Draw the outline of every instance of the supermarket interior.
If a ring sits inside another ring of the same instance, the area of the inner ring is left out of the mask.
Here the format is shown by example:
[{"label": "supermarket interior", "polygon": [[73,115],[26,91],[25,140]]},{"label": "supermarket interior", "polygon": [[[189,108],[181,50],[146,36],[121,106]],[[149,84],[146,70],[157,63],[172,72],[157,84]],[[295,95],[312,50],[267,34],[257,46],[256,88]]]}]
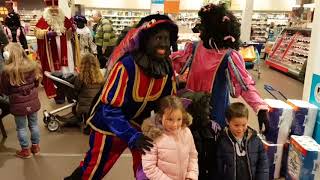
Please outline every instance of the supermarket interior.
[{"label": "supermarket interior", "polygon": [[0,180],[54,180],[58,179],[77,180],[83,179],[138,180],[265,180],[269,179],[308,180],[320,180],[320,69],[320,62],[317,58],[320,47],[320,35],[316,29],[320,29],[320,0],[0,0]]}]

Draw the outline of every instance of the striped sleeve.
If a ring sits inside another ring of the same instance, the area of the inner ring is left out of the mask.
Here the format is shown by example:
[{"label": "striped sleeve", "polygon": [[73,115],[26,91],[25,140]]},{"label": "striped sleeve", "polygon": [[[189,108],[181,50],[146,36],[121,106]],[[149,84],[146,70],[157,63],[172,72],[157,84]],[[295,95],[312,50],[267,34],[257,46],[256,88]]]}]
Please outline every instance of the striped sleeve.
[{"label": "striped sleeve", "polygon": [[128,78],[128,74],[125,68],[121,62],[118,62],[113,68],[111,71],[107,81],[102,92],[101,98],[101,102],[107,104],[109,104],[114,107],[120,107],[123,105],[125,98],[125,94],[127,86]]}]

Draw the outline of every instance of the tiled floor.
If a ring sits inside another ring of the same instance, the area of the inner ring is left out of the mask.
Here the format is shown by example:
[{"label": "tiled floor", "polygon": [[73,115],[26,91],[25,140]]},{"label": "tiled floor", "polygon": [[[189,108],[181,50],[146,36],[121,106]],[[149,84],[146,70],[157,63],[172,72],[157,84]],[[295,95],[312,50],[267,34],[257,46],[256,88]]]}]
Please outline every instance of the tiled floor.
[{"label": "tiled floor", "polygon": [[[42,121],[42,112],[44,109],[51,110],[57,107],[52,100],[48,100],[43,90],[40,90],[40,95],[42,108],[39,112],[39,121],[41,132],[41,155],[37,157],[25,160],[17,158],[12,154],[19,148],[18,141],[16,137],[15,125],[12,116],[7,116],[4,120],[4,124],[7,130],[8,138],[4,139],[0,142],[0,180],[56,180],[61,179],[71,173],[74,168],[78,165],[87,149],[88,145],[88,137],[80,133],[79,129],[75,128],[65,128],[63,132],[49,133]],[[257,72],[253,71],[251,72],[256,82],[256,86],[258,90],[263,98],[273,98],[263,90],[263,84],[270,84],[281,91],[290,98],[301,99],[302,95],[303,85],[302,83],[284,75],[276,71],[263,66],[262,71],[261,79],[257,79]],[[126,152],[120,159],[110,172],[104,179],[113,180],[129,180],[133,179],[133,175],[131,165],[131,156]],[[252,110],[250,112],[250,125],[255,128],[257,128],[256,116]]]}]

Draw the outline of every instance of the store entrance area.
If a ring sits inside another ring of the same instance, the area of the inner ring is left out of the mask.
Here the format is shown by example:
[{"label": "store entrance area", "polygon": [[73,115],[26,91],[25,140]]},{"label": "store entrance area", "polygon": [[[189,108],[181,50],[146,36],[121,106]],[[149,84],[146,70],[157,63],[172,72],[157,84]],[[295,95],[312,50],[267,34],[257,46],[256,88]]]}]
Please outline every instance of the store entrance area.
[{"label": "store entrance area", "polygon": [[[41,136],[41,155],[30,159],[24,159],[16,158],[15,152],[19,147],[16,135],[15,124],[13,120],[13,116],[9,115],[3,119],[4,125],[7,130],[8,138],[1,141],[0,148],[0,169],[1,179],[9,179],[16,180],[20,179],[33,180],[54,180],[61,179],[70,174],[83,158],[85,153],[88,149],[88,136],[82,134],[78,128],[63,128],[61,132],[56,132],[50,133],[42,121],[42,113],[39,113],[39,124]],[[279,90],[289,98],[296,99],[301,99],[302,97],[303,83],[273,69],[271,69],[262,63],[261,70],[261,78],[258,79],[257,71],[249,70],[255,80],[257,89],[263,98],[274,98],[264,90],[263,85],[268,84]],[[130,153],[127,149],[119,160],[104,179],[113,180],[134,180],[132,168],[132,158]],[[57,105],[52,100],[48,100],[44,93],[43,89],[41,88],[39,93],[42,105],[40,112],[44,110],[49,110],[56,109]],[[254,129],[258,129],[257,117],[253,111],[249,108],[250,112],[249,123]],[[234,101],[239,101],[244,102],[242,99],[231,100]]]}]

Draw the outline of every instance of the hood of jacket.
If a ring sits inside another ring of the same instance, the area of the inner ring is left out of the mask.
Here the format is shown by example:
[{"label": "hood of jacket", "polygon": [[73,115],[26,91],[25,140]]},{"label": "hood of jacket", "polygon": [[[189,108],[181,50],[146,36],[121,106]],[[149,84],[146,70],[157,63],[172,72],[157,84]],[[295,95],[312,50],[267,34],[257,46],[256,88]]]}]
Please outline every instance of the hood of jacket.
[{"label": "hood of jacket", "polygon": [[161,117],[158,115],[152,115],[152,116],[148,118],[145,120],[144,121],[141,127],[143,134],[154,140],[155,139],[162,135],[164,133],[164,129],[161,123]]}]

